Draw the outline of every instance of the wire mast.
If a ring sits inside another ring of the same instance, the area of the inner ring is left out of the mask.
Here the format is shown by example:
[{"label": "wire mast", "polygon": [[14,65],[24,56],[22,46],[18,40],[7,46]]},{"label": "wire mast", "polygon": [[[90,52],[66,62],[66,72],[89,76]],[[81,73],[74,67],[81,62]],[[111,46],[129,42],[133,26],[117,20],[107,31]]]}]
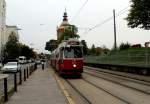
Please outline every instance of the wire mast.
[{"label": "wire mast", "polygon": [[114,21],[114,49],[116,52],[117,48],[116,35],[116,24],[115,13],[115,9],[113,9],[113,13]]}]

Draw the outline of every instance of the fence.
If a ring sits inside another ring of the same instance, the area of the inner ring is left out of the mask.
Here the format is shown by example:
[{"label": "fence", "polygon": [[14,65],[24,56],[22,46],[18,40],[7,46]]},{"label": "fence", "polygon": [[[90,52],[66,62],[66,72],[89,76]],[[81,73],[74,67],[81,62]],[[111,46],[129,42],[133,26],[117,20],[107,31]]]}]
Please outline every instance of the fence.
[{"label": "fence", "polygon": [[[8,88],[7,91],[9,97],[12,93],[12,92],[17,91],[17,86],[18,84],[22,84],[23,81],[27,81],[26,80],[33,71],[35,70],[34,63],[31,63],[27,65],[23,65],[22,69],[20,71],[13,73],[6,73],[9,74],[8,78],[7,79],[7,84]],[[4,81],[2,80],[0,80],[0,104],[3,102],[4,92],[4,87],[3,84],[4,86]]]},{"label": "fence", "polygon": [[111,51],[110,53],[101,55],[99,56],[85,56],[85,62],[92,63],[108,64],[122,65],[137,66],[146,67],[150,67],[150,48],[141,48],[137,49],[130,49],[122,51]]}]

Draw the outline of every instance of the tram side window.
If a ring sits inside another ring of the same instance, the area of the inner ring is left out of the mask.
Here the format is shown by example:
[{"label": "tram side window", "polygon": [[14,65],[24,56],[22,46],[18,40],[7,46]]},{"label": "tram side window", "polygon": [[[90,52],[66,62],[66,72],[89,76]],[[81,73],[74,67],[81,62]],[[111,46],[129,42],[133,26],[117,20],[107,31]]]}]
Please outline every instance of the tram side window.
[{"label": "tram side window", "polygon": [[63,52],[64,48],[61,48],[60,51],[60,59],[63,59]]},{"label": "tram side window", "polygon": [[55,57],[58,58],[59,58],[59,54],[57,53]]}]

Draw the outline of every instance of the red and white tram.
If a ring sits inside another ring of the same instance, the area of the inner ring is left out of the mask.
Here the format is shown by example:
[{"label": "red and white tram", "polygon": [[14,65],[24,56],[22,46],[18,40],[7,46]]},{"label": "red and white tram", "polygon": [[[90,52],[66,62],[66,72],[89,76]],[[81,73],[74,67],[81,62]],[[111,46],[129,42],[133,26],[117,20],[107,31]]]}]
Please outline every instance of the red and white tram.
[{"label": "red and white tram", "polygon": [[58,48],[53,51],[51,55],[51,62],[52,68],[53,66],[60,75],[67,74],[74,74],[81,75],[81,74],[83,71],[83,53],[82,48],[83,50],[82,46],[83,47],[80,41],[76,39],[70,38],[70,39],[65,41],[60,44],[59,44]]}]

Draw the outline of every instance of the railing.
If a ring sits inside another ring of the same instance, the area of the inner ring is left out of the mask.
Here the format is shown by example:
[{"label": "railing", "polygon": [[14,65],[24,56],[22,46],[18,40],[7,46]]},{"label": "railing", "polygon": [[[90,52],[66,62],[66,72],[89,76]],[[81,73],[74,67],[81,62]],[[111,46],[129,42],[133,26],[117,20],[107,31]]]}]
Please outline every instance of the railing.
[{"label": "railing", "polygon": [[4,97],[4,101],[7,101],[8,100],[7,87],[7,82],[8,74],[0,74],[0,80],[1,80],[5,81],[3,83],[3,88],[4,94],[3,92]]},{"label": "railing", "polygon": [[[7,72],[6,74],[8,75],[7,79],[5,77],[5,81],[0,80],[0,104],[3,102],[7,101],[9,97],[10,96],[11,96],[14,91],[17,92],[17,86],[22,84],[24,80],[25,82],[26,80],[32,73],[35,69],[35,67],[34,63],[29,63],[31,64],[22,65],[22,67],[19,71],[13,72]],[[3,86],[6,85],[7,85],[7,90],[6,92],[6,88]],[[7,81],[7,84],[6,82]]]}]

